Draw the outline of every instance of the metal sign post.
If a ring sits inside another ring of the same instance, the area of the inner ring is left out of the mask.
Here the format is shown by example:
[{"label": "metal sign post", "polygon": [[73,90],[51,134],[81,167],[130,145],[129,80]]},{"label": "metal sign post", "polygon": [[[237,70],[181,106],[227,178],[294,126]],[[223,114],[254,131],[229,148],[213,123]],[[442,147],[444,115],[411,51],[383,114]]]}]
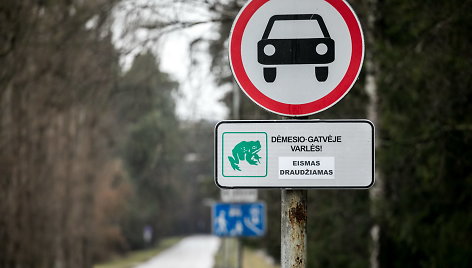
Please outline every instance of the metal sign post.
[{"label": "metal sign post", "polygon": [[[306,266],[306,255],[307,250],[306,246],[307,242],[307,190],[290,190],[282,189],[281,192],[281,267],[299,267],[301,268]],[[302,117],[299,119],[308,119],[308,117]]]},{"label": "metal sign post", "polygon": [[307,190],[282,190],[281,213],[281,264],[283,268],[288,267],[306,267],[306,245],[307,237],[306,233],[307,227]]}]

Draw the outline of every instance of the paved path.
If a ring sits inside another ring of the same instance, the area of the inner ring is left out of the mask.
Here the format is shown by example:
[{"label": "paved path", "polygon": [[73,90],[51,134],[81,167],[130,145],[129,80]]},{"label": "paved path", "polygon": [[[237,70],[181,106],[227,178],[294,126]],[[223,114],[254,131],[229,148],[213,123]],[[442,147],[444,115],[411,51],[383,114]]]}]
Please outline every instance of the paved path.
[{"label": "paved path", "polygon": [[220,245],[220,239],[214,236],[206,235],[197,235],[185,238],[174,246],[164,251],[160,254],[147,262],[137,266],[134,268],[208,268],[212,268],[214,264],[214,256]]}]

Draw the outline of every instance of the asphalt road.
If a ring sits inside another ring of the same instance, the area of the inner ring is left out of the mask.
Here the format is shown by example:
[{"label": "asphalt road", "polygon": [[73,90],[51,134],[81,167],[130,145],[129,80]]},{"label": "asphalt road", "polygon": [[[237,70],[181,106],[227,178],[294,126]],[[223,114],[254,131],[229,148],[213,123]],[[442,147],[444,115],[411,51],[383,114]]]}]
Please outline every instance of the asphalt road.
[{"label": "asphalt road", "polygon": [[220,244],[220,240],[218,237],[207,235],[198,235],[192,236],[183,239],[177,244],[158,255],[147,262],[137,266],[134,268],[190,268],[188,267],[197,268],[212,268],[214,264],[214,256]]}]

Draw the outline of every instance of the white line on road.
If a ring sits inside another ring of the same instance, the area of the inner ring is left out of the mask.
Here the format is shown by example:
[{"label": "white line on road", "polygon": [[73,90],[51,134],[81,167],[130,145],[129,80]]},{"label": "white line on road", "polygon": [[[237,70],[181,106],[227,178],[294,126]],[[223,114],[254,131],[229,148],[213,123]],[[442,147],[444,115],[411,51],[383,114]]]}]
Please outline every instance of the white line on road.
[{"label": "white line on road", "polygon": [[194,236],[188,237],[182,240],[176,245],[166,250],[147,262],[137,266],[134,268],[190,268],[188,267],[197,268],[212,268],[214,264],[214,257],[220,245],[220,240],[218,237],[207,235],[198,235]]}]

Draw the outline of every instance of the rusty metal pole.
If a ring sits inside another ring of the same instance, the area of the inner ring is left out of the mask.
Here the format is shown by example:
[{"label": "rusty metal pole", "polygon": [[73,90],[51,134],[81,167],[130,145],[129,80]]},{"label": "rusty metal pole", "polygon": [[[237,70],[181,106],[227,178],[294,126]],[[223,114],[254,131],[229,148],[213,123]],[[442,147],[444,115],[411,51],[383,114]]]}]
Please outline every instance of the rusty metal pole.
[{"label": "rusty metal pole", "polygon": [[281,203],[281,268],[302,268],[306,267],[306,248],[307,206],[307,190],[282,190]]},{"label": "rusty metal pole", "polygon": [[[307,190],[294,190],[282,189],[281,194],[281,268],[306,268],[306,244],[307,238],[306,234],[307,226]],[[307,115],[298,118],[288,117],[283,117],[283,119],[308,119]]]}]

